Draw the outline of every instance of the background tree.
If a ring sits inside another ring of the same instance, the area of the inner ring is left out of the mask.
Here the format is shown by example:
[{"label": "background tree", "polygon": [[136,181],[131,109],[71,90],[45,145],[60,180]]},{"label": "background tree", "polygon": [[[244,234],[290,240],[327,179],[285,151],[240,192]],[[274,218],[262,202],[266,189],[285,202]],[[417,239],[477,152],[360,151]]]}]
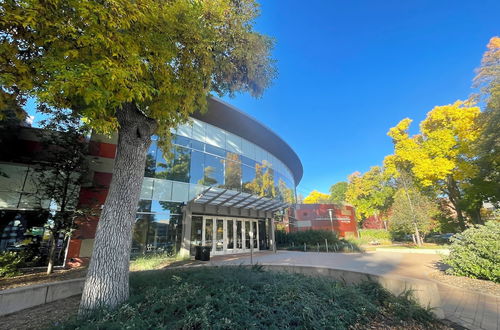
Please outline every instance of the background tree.
[{"label": "background tree", "polygon": [[269,38],[253,31],[253,23],[259,12],[257,3],[252,0],[227,0],[195,1],[185,0],[163,1],[144,0],[134,1],[100,1],[76,0],[47,2],[23,0],[0,2],[0,66],[1,100],[21,100],[17,95],[27,94],[36,98],[39,104],[45,104],[55,109],[69,109],[85,118],[89,127],[100,132],[118,131],[118,140],[112,180],[96,233],[94,247],[80,306],[80,315],[101,306],[115,307],[126,300],[129,294],[128,273],[132,230],[143,177],[147,151],[151,143],[151,135],[155,133],[159,135],[159,145],[165,149],[170,142],[170,128],[186,121],[193,111],[207,109],[207,94],[212,91],[220,95],[232,95],[237,91],[248,92],[258,97],[269,85],[276,73],[269,53],[273,43]]},{"label": "background tree", "polygon": [[466,211],[480,209],[482,202],[475,200],[475,204],[465,206],[466,200],[464,196],[465,191],[471,184],[471,179],[475,177],[478,170],[473,161],[475,156],[474,144],[482,132],[476,121],[481,110],[477,107],[469,105],[458,100],[453,104],[442,106],[438,106],[428,113],[426,119],[420,124],[420,134],[410,137],[408,132],[411,120],[407,118],[401,121],[397,126],[390,129],[388,134],[393,140],[395,150],[394,154],[387,159],[387,164],[401,165],[409,170],[418,183],[424,187],[432,186],[448,197],[456,213],[461,227],[465,229]]},{"label": "background tree", "polygon": [[422,194],[419,190],[412,187],[407,191],[403,188],[398,189],[394,196],[394,201],[391,207],[391,212],[389,216],[389,230],[394,233],[401,234],[401,233],[408,234],[416,233],[417,240],[417,244],[422,244],[418,240],[421,234],[426,234],[431,230],[432,218],[436,215],[438,211],[435,203],[426,196]]},{"label": "background tree", "polygon": [[479,123],[482,128],[482,134],[480,135],[476,146],[477,158],[476,162],[479,169],[477,176],[472,180],[476,190],[471,195],[480,195],[483,200],[498,204],[500,203],[500,160],[500,37],[492,37],[487,46],[488,49],[483,56],[483,58],[474,81],[474,85],[480,88],[480,96],[485,105],[484,111],[479,115]]},{"label": "background tree", "polygon": [[346,199],[345,195],[348,187],[348,183],[344,181],[336,183],[335,184],[331,186],[329,190],[330,192],[330,198],[331,202],[337,204],[341,204],[345,203]]},{"label": "background tree", "polygon": [[330,195],[323,193],[320,192],[316,190],[313,190],[308,196],[304,198],[303,203],[306,204],[326,204],[330,202]]},{"label": "background tree", "polygon": [[49,201],[51,209],[46,227],[50,231],[47,275],[52,273],[55,260],[55,255],[58,239],[62,235],[68,240],[76,225],[74,220],[78,217],[82,219],[88,214],[90,210],[77,209],[78,193],[88,171],[88,165],[86,160],[88,145],[85,137],[86,131],[85,127],[81,125],[79,117],[75,116],[70,112],[57,112],[49,119],[42,123],[44,130],[39,131],[40,140],[44,148],[41,159],[34,168],[33,181],[36,191],[32,197],[39,200],[40,206],[44,200]]},{"label": "background tree", "polygon": [[362,220],[372,216],[379,217],[387,211],[392,203],[392,199],[394,194],[394,189],[390,175],[379,166],[373,166],[369,171],[362,175],[358,172],[352,174],[349,178],[348,188],[346,192],[346,201],[351,204],[356,208],[356,213],[361,217],[357,220]]}]

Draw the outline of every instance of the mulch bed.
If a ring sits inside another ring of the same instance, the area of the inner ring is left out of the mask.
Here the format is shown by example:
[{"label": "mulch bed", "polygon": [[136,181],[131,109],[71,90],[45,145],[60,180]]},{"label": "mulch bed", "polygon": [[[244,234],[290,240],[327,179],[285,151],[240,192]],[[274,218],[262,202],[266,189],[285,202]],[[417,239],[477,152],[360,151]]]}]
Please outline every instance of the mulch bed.
[{"label": "mulch bed", "polygon": [[76,314],[79,304],[81,295],[76,296],[60,300],[47,304],[38,306],[0,317],[0,329],[6,329],[24,330],[33,329],[45,329],[65,321]]},{"label": "mulch bed", "polygon": [[33,272],[26,274],[9,278],[4,278],[0,279],[0,290],[8,289],[25,286],[37,284],[47,283],[56,281],[60,281],[85,277],[87,270],[85,266],[80,268],[66,269],[59,269],[54,271],[51,275],[47,275],[43,270],[34,270]]},{"label": "mulch bed", "polygon": [[427,275],[432,279],[442,283],[462,288],[467,290],[479,292],[485,294],[500,296],[500,284],[485,280],[475,279],[470,278],[461,276],[448,275],[442,270],[435,270]]}]

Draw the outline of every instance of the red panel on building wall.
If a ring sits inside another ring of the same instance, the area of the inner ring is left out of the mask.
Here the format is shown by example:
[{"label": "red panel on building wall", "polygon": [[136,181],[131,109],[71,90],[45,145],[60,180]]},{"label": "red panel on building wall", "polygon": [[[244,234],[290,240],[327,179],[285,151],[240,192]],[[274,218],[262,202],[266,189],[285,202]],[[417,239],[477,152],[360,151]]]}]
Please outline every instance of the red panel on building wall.
[{"label": "red panel on building wall", "polygon": [[79,239],[72,238],[69,243],[67,256],[67,260],[69,260],[72,258],[78,257],[80,252],[81,244],[82,241]]},{"label": "red panel on building wall", "polygon": [[76,220],[77,228],[73,234],[73,237],[77,239],[87,239],[94,238],[98,223],[99,219],[99,216],[91,216],[84,219],[83,218],[79,219]]},{"label": "red panel on building wall", "polygon": [[111,143],[106,143],[94,141],[90,141],[89,144],[89,153],[92,157],[93,156],[101,157],[114,159],[116,154],[116,145]]},{"label": "red panel on building wall", "polygon": [[[357,225],[355,217],[355,209],[351,206],[345,206],[330,204],[297,204],[295,210],[294,224],[291,228],[292,231],[313,230],[324,230],[331,231],[333,226],[333,230],[338,233],[340,237],[345,237],[347,233],[357,236]],[[330,221],[330,217],[329,210],[332,209],[332,221]]]}]

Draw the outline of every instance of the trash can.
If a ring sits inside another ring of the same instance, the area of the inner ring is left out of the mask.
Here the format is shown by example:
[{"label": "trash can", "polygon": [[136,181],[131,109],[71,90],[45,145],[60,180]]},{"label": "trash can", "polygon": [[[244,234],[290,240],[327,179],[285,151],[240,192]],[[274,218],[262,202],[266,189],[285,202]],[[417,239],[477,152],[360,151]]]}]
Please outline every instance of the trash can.
[{"label": "trash can", "polygon": [[195,249],[195,260],[208,261],[210,260],[210,246],[196,246]]}]

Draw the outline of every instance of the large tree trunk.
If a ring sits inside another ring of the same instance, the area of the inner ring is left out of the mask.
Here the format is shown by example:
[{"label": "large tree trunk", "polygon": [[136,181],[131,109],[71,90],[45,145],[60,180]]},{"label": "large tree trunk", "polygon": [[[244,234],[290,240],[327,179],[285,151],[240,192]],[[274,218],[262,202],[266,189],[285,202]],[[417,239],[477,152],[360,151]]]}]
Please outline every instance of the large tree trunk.
[{"label": "large tree trunk", "polygon": [[95,238],[93,251],[85,283],[79,311],[79,315],[83,315],[100,307],[114,308],[128,299],[129,295],[129,261],[133,226],[142,184],[147,151],[151,143],[151,136],[157,127],[155,121],[147,117],[133,104],[125,104],[116,114],[119,123],[117,153],[115,160],[112,180],[107,198],[101,214]]},{"label": "large tree trunk", "polygon": [[466,228],[466,224],[464,215],[460,204],[461,200],[461,194],[457,184],[455,180],[450,176],[447,178],[447,182],[448,196],[457,214],[457,217],[461,230],[465,230]]}]

